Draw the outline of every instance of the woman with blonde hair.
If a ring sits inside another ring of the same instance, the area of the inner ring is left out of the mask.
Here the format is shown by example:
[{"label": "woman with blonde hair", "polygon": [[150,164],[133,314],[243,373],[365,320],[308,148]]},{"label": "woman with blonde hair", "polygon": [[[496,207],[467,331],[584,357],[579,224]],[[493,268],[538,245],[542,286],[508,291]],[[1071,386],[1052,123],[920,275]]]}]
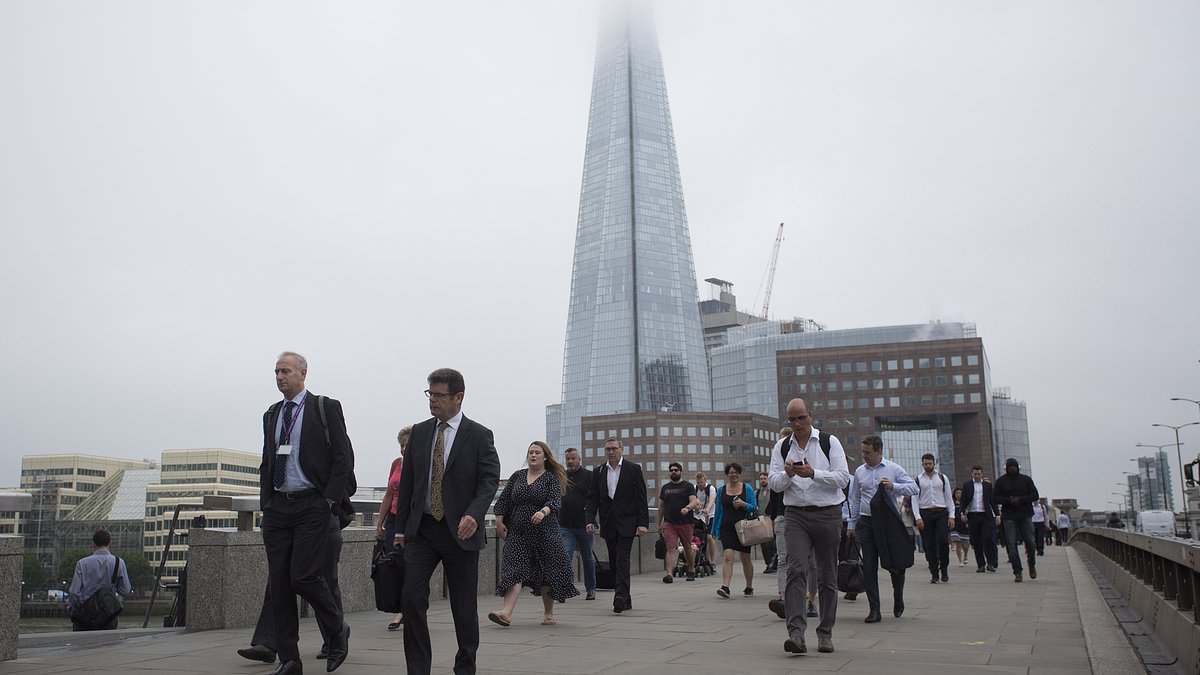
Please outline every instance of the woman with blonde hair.
[{"label": "woman with blonde hair", "polygon": [[[403,456],[412,428],[410,424],[400,430],[397,437],[400,447],[400,455],[393,460],[390,468],[386,491],[382,500],[376,523],[375,539],[382,542],[390,553],[395,550],[395,517],[397,506],[397,496],[403,461]],[[391,622],[387,626],[388,630],[393,631],[398,630],[403,622],[403,613],[397,613]]]},{"label": "woman with blonde hair", "polygon": [[501,558],[501,570],[496,593],[505,599],[502,610],[488,613],[488,620],[506,627],[511,625],[511,618],[523,586],[542,596],[544,615],[541,625],[554,625],[554,603],[578,595],[560,529],[558,518],[562,496],[566,493],[567,478],[565,469],[554,457],[550,447],[544,441],[533,441],[527,450],[527,467],[512,474],[494,507],[497,536],[506,539]]}]

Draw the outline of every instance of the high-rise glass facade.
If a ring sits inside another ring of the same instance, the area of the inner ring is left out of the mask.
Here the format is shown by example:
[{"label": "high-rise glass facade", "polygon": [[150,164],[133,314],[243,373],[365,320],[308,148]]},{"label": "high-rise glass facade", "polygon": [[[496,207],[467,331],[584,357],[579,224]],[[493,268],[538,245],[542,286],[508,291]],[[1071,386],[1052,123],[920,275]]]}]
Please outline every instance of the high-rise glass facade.
[{"label": "high-rise glass facade", "polygon": [[711,411],[711,396],[697,301],[697,284],[662,65],[650,7],[645,3],[629,3],[621,12],[606,17],[597,49],[584,164],[565,346],[561,404],[547,407],[547,438],[556,447],[579,446],[581,416],[644,411]]}]

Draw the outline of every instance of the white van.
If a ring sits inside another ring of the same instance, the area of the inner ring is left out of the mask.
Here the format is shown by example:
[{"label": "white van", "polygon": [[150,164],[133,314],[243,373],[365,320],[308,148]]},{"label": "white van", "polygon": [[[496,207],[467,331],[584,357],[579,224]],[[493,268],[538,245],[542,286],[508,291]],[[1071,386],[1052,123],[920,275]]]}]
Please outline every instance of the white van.
[{"label": "white van", "polygon": [[1172,511],[1162,510],[1149,510],[1138,512],[1136,520],[1136,531],[1145,534],[1163,534],[1169,536],[1175,536],[1175,515]]}]

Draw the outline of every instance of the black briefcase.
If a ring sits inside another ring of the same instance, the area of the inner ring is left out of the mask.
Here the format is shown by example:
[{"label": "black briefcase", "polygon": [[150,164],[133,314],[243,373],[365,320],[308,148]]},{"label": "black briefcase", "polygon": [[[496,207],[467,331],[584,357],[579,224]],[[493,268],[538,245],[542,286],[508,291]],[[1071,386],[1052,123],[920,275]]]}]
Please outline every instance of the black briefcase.
[{"label": "black briefcase", "polygon": [[603,590],[615,590],[615,574],[609,561],[600,561],[593,552],[597,588]]},{"label": "black briefcase", "polygon": [[401,612],[401,605],[405,571],[404,559],[402,550],[398,548],[389,552],[383,542],[377,542],[373,550],[371,576],[374,583],[376,609],[380,611],[392,613]]}]

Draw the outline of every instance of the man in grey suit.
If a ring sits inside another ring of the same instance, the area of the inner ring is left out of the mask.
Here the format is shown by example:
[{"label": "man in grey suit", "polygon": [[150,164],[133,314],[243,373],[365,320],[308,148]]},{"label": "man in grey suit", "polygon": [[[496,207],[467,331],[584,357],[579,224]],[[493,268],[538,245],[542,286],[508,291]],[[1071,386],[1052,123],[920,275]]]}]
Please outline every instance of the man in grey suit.
[{"label": "man in grey suit", "polygon": [[475,673],[479,636],[477,597],[479,551],[485,546],[484,517],[497,491],[500,466],[491,431],[460,413],[465,390],[463,375],[454,369],[437,369],[427,377],[429,388],[425,391],[433,418],[413,426],[397,495],[396,536],[404,551],[406,566],[403,600],[405,658],[409,675],[427,674],[431,672],[432,654],[427,617],[430,577],[440,561],[445,571],[458,645],[453,671],[457,674]]}]

